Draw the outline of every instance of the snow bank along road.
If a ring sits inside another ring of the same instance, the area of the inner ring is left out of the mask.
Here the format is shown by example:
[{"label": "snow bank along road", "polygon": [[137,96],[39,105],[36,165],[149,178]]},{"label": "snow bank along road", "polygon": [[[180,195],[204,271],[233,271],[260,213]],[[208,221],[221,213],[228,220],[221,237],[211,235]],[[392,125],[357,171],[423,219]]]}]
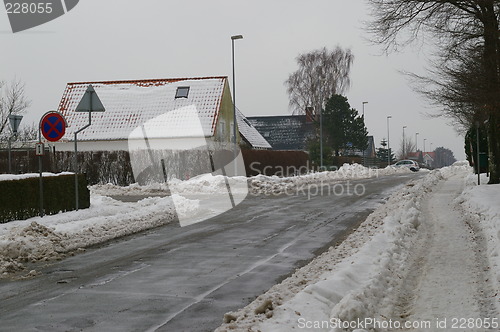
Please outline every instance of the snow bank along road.
[{"label": "snow bank along road", "polygon": [[181,228],[177,223],[171,223],[156,229],[97,247],[76,256],[45,266],[39,264],[32,267],[39,271],[37,278],[15,281],[0,280],[0,313],[1,329],[7,331],[67,331],[71,330],[104,331],[210,331],[219,326],[225,313],[244,306],[333,244],[341,241],[393,192],[410,180],[422,175],[408,173],[369,179],[352,181],[352,184],[364,184],[366,191],[362,196],[317,195],[309,199],[303,195],[291,196],[264,196],[250,197],[234,209],[205,222]]},{"label": "snow bank along road", "polygon": [[422,180],[408,185],[370,215],[362,225],[338,246],[329,250],[259,297],[245,308],[225,314],[225,322],[216,332],[241,331],[266,331],[281,332],[297,330],[306,331],[500,331],[500,325],[500,226],[498,222],[500,215],[500,185],[478,187],[474,182],[470,168],[461,162],[455,166],[431,172]]}]

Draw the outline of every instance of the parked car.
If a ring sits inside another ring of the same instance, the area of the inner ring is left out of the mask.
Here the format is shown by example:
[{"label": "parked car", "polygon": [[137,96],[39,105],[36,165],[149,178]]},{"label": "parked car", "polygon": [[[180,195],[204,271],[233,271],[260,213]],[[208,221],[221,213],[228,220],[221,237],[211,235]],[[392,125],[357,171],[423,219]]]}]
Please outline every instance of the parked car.
[{"label": "parked car", "polygon": [[397,167],[406,167],[415,172],[419,171],[420,167],[416,161],[410,160],[400,160],[402,161],[398,161],[395,165]]}]

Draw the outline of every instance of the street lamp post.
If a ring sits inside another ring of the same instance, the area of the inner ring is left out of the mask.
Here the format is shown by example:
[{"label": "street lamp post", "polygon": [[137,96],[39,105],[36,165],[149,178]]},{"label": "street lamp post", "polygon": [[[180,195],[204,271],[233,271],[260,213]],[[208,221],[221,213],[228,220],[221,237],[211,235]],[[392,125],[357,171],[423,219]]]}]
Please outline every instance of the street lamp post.
[{"label": "street lamp post", "polygon": [[415,151],[418,152],[418,137],[419,133],[417,132],[415,135],[416,139],[415,144]]},{"label": "street lamp post", "polygon": [[[364,111],[365,107],[365,104],[369,103],[367,101],[363,101],[362,104],[362,109],[363,123],[365,124],[365,128],[366,127]],[[366,149],[364,149],[363,152],[363,166],[366,166]]]},{"label": "street lamp post", "polygon": [[321,69],[320,74],[318,78],[319,96],[319,108],[318,106],[319,112],[320,132],[320,171],[322,171],[324,166],[323,163],[323,129],[322,122],[323,114],[322,116],[323,110],[322,111],[323,103],[323,99],[322,86],[321,86],[325,79],[324,78],[324,74]]},{"label": "street lamp post", "polygon": [[403,126],[403,157],[402,155],[403,159],[406,159],[406,153],[405,153],[406,148],[405,144],[406,146],[405,137],[405,130],[407,127],[408,126]]},{"label": "street lamp post", "polygon": [[391,117],[393,116],[387,116],[387,133],[388,133],[387,137],[388,153],[388,165],[391,165],[391,159],[390,142],[389,136],[390,134],[389,123],[389,119],[393,118]]},{"label": "street lamp post", "polygon": [[423,151],[425,155],[426,149],[426,140],[428,139],[424,138],[423,143],[423,149],[425,151]]},{"label": "street lamp post", "polygon": [[232,61],[233,91],[233,122],[234,120],[233,127],[233,131],[234,145],[235,143],[234,150],[235,176],[237,175],[236,172],[237,147],[238,142],[237,137],[237,124],[236,107],[236,103],[235,80],[235,54],[234,41],[239,39],[243,39],[243,35],[233,35],[232,37],[231,35],[232,51]]},{"label": "street lamp post", "polygon": [[319,114],[320,128],[320,173],[323,169],[323,135],[322,116],[322,106],[323,102],[321,99],[321,95],[320,98]]}]

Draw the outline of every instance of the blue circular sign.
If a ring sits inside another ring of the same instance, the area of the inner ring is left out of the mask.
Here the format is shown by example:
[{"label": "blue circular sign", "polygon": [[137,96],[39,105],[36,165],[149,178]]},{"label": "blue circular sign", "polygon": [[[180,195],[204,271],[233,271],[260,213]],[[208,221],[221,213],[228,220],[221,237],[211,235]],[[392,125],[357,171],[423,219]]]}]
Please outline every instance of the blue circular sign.
[{"label": "blue circular sign", "polygon": [[58,112],[48,112],[42,117],[40,127],[41,125],[41,133],[48,141],[53,142],[60,140],[64,136],[66,127],[66,123],[64,117]]}]

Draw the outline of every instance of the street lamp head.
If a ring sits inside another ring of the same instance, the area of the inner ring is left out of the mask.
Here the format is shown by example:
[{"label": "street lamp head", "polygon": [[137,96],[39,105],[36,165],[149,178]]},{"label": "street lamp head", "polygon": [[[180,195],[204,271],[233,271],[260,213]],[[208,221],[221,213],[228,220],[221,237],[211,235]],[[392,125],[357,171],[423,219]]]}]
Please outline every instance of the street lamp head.
[{"label": "street lamp head", "polygon": [[391,119],[393,117],[391,116],[387,116],[387,119]]},{"label": "street lamp head", "polygon": [[232,40],[243,39],[243,36],[241,35],[235,35],[231,36],[231,38]]},{"label": "street lamp head", "polygon": [[367,101],[363,101],[362,104],[368,104],[368,102]]}]

